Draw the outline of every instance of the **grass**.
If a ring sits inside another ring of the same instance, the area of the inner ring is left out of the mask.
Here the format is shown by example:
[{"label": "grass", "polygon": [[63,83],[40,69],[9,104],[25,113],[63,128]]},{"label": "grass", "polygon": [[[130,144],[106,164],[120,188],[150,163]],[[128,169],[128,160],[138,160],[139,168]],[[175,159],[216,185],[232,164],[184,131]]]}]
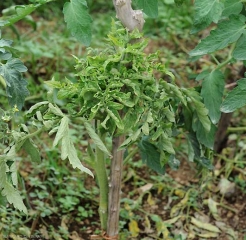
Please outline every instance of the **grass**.
[{"label": "grass", "polygon": [[[234,211],[239,209],[238,205],[242,204],[246,193],[245,176],[245,154],[246,145],[245,130],[238,131],[237,127],[245,125],[245,110],[243,109],[234,114],[233,127],[229,129],[229,138],[227,146],[223,149],[222,153],[214,156],[215,171],[207,172],[197,172],[193,163],[187,161],[188,156],[185,151],[188,147],[181,136],[177,141],[177,150],[181,164],[181,170],[171,171],[167,166],[167,174],[163,176],[158,175],[143,165],[139,155],[135,152],[125,160],[125,171],[123,179],[122,197],[120,219],[121,239],[167,239],[182,240],[195,238],[202,239],[206,235],[208,239],[224,239],[228,236],[232,239],[240,239],[244,234],[242,225],[238,219],[238,226],[233,226],[228,219],[239,215]],[[41,150],[42,162],[38,164],[33,162],[22,152],[18,160],[20,187],[30,214],[25,216],[7,204],[4,198],[0,199],[2,205],[0,209],[0,238],[8,236],[14,240],[18,236],[40,236],[52,239],[76,239],[77,235],[87,240],[91,234],[101,235],[97,209],[98,205],[98,189],[94,180],[90,177],[75,170],[65,161],[60,160],[60,149],[52,147],[50,137],[43,135],[35,141]],[[73,67],[74,63],[72,55],[81,56],[85,55],[85,48],[81,46],[72,38],[68,35],[62,22],[58,7],[55,11],[56,19],[47,17],[47,12],[43,10],[32,17],[37,20],[37,30],[33,30],[32,26],[21,23],[16,25],[20,39],[14,42],[18,53],[29,69],[27,77],[31,94],[26,101],[25,111],[34,103],[46,99],[48,87],[43,83],[53,77],[57,80],[62,80],[66,77],[74,80]],[[189,35],[192,9],[188,3],[182,7],[175,6],[172,1],[162,0],[160,4],[160,17],[155,20],[146,18],[145,33],[151,40],[147,51],[152,52],[158,50],[162,51],[160,59],[173,71],[179,84],[183,86],[198,85],[192,80],[199,70],[212,62],[210,60],[197,64],[187,61],[187,52],[194,46],[197,39]],[[96,6],[91,1],[94,22],[92,46],[102,48],[102,40],[106,35],[110,27],[111,18],[115,15],[114,11],[102,7],[105,2],[101,1]],[[87,139],[79,125],[73,124],[74,131],[72,136],[78,147],[80,156],[84,155]],[[238,196],[236,200],[232,197],[228,198],[222,194],[218,184],[225,178],[237,186],[235,190]],[[21,115],[10,123],[12,129],[18,126],[22,119]],[[7,105],[5,94],[1,89],[0,96],[1,107]],[[219,228],[222,233],[217,235],[211,230],[212,226]],[[202,229],[199,223],[204,221],[208,223],[207,229]],[[12,30],[8,29],[3,34],[14,36]],[[65,103],[55,99],[55,102],[61,106]],[[217,226],[217,221],[222,221],[225,225]],[[246,220],[243,214],[241,218]]]}]

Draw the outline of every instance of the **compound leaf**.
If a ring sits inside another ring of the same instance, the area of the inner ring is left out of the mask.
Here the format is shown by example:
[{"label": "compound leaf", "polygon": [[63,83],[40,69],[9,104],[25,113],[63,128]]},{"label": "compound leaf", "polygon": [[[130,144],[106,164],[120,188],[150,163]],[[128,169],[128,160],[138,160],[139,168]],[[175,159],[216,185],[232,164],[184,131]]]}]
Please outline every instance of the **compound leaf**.
[{"label": "compound leaf", "polygon": [[214,70],[216,71],[212,71],[209,75],[207,75],[203,81],[202,86],[201,95],[204,99],[204,103],[207,108],[210,112],[208,114],[212,122],[212,123],[216,124],[219,120],[221,115],[220,108],[221,102],[222,104],[222,99],[224,88],[224,75],[218,70]]},{"label": "compound leaf", "polygon": [[234,16],[234,15],[228,20],[223,21],[217,25],[219,26],[214,30],[211,31],[209,36],[204,39],[201,40],[201,41],[190,53],[191,56],[197,56],[206,54],[211,53],[215,52],[214,51],[222,49],[226,47],[231,43],[236,42],[245,31],[245,21],[244,17],[240,16]]},{"label": "compound leaf", "polygon": [[87,2],[84,0],[72,0],[69,2],[65,3],[63,10],[65,22],[67,23],[67,27],[71,34],[73,36],[79,41],[87,46],[90,45],[91,39],[91,24],[92,20],[88,12]]},{"label": "compound leaf", "polygon": [[196,33],[202,30],[211,24],[212,22],[217,23],[220,18],[221,14],[223,10],[223,4],[216,0],[196,0],[194,5],[195,7],[194,25],[191,31],[192,35],[194,33]]},{"label": "compound leaf", "polygon": [[238,86],[228,93],[224,101],[221,106],[221,111],[227,113],[235,111],[237,109],[242,107],[246,105],[246,78],[244,78],[237,81]]},{"label": "compound leaf", "polygon": [[145,14],[152,18],[156,18],[158,15],[158,0],[136,0],[136,3],[137,7],[143,10]]}]

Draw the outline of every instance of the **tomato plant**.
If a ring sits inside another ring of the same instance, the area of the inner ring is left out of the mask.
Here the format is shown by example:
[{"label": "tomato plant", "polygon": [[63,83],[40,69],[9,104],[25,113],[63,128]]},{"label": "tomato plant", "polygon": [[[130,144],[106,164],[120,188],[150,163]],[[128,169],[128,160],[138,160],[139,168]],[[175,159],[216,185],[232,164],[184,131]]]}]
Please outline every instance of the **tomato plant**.
[{"label": "tomato plant", "polygon": [[[32,138],[45,130],[51,135],[55,134],[53,146],[61,145],[61,159],[68,159],[73,167],[93,176],[93,168],[100,190],[99,212],[102,230],[106,232],[107,237],[113,238],[118,236],[118,225],[120,202],[120,191],[123,160],[123,152],[134,144],[138,147],[142,160],[151,168],[161,174],[165,173],[165,165],[169,164],[171,168],[179,167],[179,161],[175,156],[175,149],[173,140],[178,134],[183,134],[189,143],[189,160],[194,161],[202,168],[212,169],[210,153],[213,148],[214,137],[221,112],[229,112],[245,105],[245,79],[238,80],[238,86],[227,95],[223,103],[224,83],[224,75],[223,71],[228,64],[245,60],[245,26],[244,5],[240,0],[229,1],[195,0],[194,26],[191,32],[196,33],[209,26],[212,22],[217,24],[207,37],[203,39],[189,54],[196,60],[209,53],[217,65],[203,71],[197,76],[196,81],[202,81],[201,93],[192,88],[183,88],[176,85],[174,76],[158,58],[158,52],[151,54],[146,54],[144,50],[148,43],[141,32],[144,25],[143,12],[153,18],[158,16],[158,0],[137,0],[133,2],[140,10],[132,10],[131,0],[114,0],[113,3],[118,17],[124,27],[117,22],[111,21],[112,28],[107,37],[107,45],[103,51],[88,48],[86,58],[80,59],[76,57],[75,73],[77,77],[76,83],[67,79],[58,81],[52,80],[46,83],[51,88],[46,101],[40,102],[31,107],[25,114],[26,120],[31,120],[32,126],[22,123],[19,129],[9,129],[8,123],[23,106],[25,97],[29,94],[22,73],[28,70],[18,58],[13,57],[11,45],[11,40],[0,39],[0,68],[1,82],[6,86],[6,92],[10,105],[14,108],[9,112],[1,111],[2,121],[0,126],[3,133],[0,138],[9,144],[0,157],[1,171],[0,189],[9,202],[22,211],[27,212],[17,188],[17,172],[14,158],[20,149],[24,149],[35,161],[39,160],[39,152]],[[72,0],[65,3],[63,10],[65,21],[69,30],[74,37],[84,45],[89,46],[91,41],[91,28],[92,20],[88,12],[87,2],[83,0]],[[87,152],[88,168],[83,165],[77,155],[77,151],[70,135],[70,124],[73,120],[83,125],[93,143],[88,142]],[[41,5],[50,2],[49,0],[39,0],[32,4],[16,8],[16,13],[8,18],[3,18],[0,22],[0,27],[6,27],[25,17]],[[216,51],[226,48],[230,47],[228,58],[220,64],[215,55]],[[57,98],[65,100],[66,106],[61,108],[53,100],[53,89],[58,89]],[[106,173],[106,159],[111,160],[110,175]],[[106,144],[106,139],[110,139],[111,144]],[[185,1],[176,1],[180,4]]]}]

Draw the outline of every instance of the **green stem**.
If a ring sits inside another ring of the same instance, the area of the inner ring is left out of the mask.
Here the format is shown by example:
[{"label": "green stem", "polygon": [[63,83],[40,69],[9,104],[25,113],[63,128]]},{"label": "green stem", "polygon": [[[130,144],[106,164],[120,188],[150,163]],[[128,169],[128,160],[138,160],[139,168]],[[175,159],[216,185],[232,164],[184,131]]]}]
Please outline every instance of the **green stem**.
[{"label": "green stem", "polygon": [[231,132],[242,131],[246,131],[246,127],[228,127],[227,131]]},{"label": "green stem", "polygon": [[228,64],[231,60],[232,59],[231,56],[229,58],[217,66],[216,69],[218,70],[222,68]]},{"label": "green stem", "polygon": [[96,146],[95,155],[96,159],[95,166],[94,165],[95,169],[96,175],[98,182],[100,192],[99,209],[99,213],[101,225],[102,230],[106,231],[107,226],[108,212],[108,190],[109,192],[108,185],[108,178],[106,170],[105,159],[105,155],[103,151]]},{"label": "green stem", "polygon": [[229,52],[228,57],[225,61],[218,65],[216,68],[218,70],[222,68],[228,64],[232,59],[232,53],[235,48],[235,44],[236,43],[232,44]]}]

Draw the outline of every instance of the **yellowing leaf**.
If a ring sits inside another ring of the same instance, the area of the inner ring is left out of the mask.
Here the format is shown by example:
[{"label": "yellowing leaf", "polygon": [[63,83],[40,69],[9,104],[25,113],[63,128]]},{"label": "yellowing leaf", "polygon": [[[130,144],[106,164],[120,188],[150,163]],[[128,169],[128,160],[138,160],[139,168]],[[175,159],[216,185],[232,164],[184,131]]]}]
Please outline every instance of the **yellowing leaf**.
[{"label": "yellowing leaf", "polygon": [[155,201],[153,199],[151,194],[149,192],[148,196],[147,201],[150,206],[154,205],[155,203]]},{"label": "yellowing leaf", "polygon": [[220,232],[219,228],[218,228],[215,226],[211,224],[207,223],[201,222],[195,218],[193,217],[191,217],[191,223],[192,223],[199,228],[204,229],[208,231],[209,231],[213,232],[218,233]]},{"label": "yellowing leaf", "polygon": [[138,226],[138,224],[135,220],[131,220],[129,224],[129,231],[131,232],[132,236],[133,237],[137,237],[139,234],[140,230]]}]

